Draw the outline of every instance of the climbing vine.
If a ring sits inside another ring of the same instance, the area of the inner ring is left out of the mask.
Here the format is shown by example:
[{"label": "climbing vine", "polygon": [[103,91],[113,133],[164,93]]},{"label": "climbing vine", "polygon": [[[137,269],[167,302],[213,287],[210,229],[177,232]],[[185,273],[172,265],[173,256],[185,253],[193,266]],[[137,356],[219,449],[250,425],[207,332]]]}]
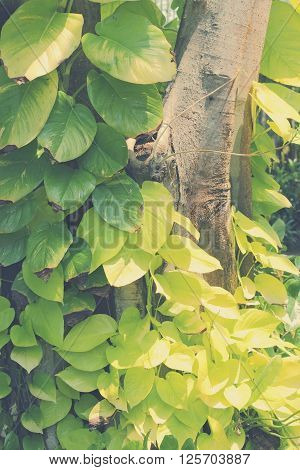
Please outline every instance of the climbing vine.
[{"label": "climbing vine", "polygon": [[[150,0],[115,2],[97,0],[99,19],[94,31],[81,34],[85,18],[74,10],[72,1],[26,0],[12,13],[2,27],[0,44],[2,64],[0,75],[0,262],[2,267],[3,295],[0,300],[0,446],[6,449],[151,449],[231,449],[254,448],[250,431],[256,427],[275,439],[279,448],[298,448],[300,440],[299,398],[299,320],[293,310],[299,294],[298,267],[281,251],[283,235],[278,224],[270,225],[270,216],[290,204],[268,171],[278,156],[270,132],[274,132],[283,139],[282,146],[298,143],[299,93],[288,86],[300,87],[299,62],[289,69],[284,58],[294,53],[295,31],[300,40],[300,16],[293,6],[276,0],[273,4],[262,65],[263,83],[252,84],[253,147],[251,157],[253,181],[253,215],[251,219],[232,207],[232,226],[235,236],[239,288],[233,293],[207,283],[202,276],[222,268],[218,260],[197,246],[201,235],[188,219],[176,211],[171,194],[162,184],[147,180],[140,186],[126,171],[128,160],[127,139],[158,129],[163,118],[162,91],[177,73],[173,52],[179,20],[167,25],[161,10]],[[119,319],[111,311],[111,287],[119,289],[143,278],[146,289],[145,313],[134,306],[126,308]],[[89,66],[83,81],[72,95],[70,91],[78,57],[89,59]],[[287,18],[284,33],[273,39],[283,18]],[[260,114],[267,115],[266,127],[261,126]],[[182,15],[182,2],[174,2],[174,6]]]}]

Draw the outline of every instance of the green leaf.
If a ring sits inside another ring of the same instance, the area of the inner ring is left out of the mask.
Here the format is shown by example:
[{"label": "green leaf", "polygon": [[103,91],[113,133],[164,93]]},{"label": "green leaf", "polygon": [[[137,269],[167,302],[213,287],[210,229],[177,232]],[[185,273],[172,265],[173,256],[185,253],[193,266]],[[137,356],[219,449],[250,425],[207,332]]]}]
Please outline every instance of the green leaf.
[{"label": "green leaf", "polygon": [[161,30],[152,24],[145,18],[140,16],[136,17],[133,13],[127,11],[121,7],[110,17],[95,26],[97,35],[89,33],[83,36],[82,43],[84,52],[90,61],[99,68],[115,78],[128,82],[139,84],[147,84],[170,81],[174,77],[176,70],[176,65],[171,53],[171,47]]},{"label": "green leaf", "polygon": [[32,378],[28,379],[28,384],[29,390],[32,395],[38,399],[52,402],[56,402],[56,388],[55,383],[53,377],[46,373],[41,371],[38,371],[33,374]]},{"label": "green leaf", "polygon": [[104,271],[110,285],[117,287],[121,287],[130,284],[144,276],[149,269],[149,267],[152,257],[153,256],[138,248],[133,247],[128,243],[126,243],[119,253],[113,258],[107,261],[103,265]]},{"label": "green leaf", "polygon": [[124,390],[126,399],[131,407],[133,407],[144,401],[151,391],[154,383],[155,375],[155,369],[131,368],[126,372],[124,382]]},{"label": "green leaf", "polygon": [[220,262],[215,258],[209,255],[203,250],[196,245],[193,241],[188,238],[177,236],[179,235],[170,235],[164,245],[160,248],[159,253],[168,263],[174,265],[179,268],[184,270],[201,274],[211,272],[222,268]]},{"label": "green leaf", "polygon": [[64,291],[64,281],[63,270],[61,266],[59,266],[50,273],[50,277],[45,281],[34,274],[26,262],[23,263],[22,271],[25,283],[35,294],[47,300],[55,301],[63,303]]},{"label": "green leaf", "polygon": [[5,266],[3,267],[9,266],[18,262],[25,258],[28,233],[26,229],[24,229],[17,232],[8,234],[0,234],[0,265]]},{"label": "green leaf", "polygon": [[185,372],[192,373],[195,361],[195,356],[193,350],[184,344],[178,343],[171,344],[169,355],[164,362],[169,369],[173,369]]},{"label": "green leaf", "polygon": [[9,395],[10,394],[12,390],[10,386],[11,380],[10,376],[7,374],[1,371],[0,372],[0,399],[2,399]]},{"label": "green leaf", "polygon": [[23,148],[0,156],[0,200],[15,203],[33,191],[43,180],[45,171],[49,165],[48,159],[44,156],[37,158],[37,144],[35,140],[29,145]]},{"label": "green leaf", "polygon": [[27,247],[27,255],[26,262],[31,270],[36,273],[46,269],[53,269],[57,267],[63,258],[72,243],[73,239],[71,234],[64,222],[60,222],[55,224],[44,223],[34,228],[29,237]]},{"label": "green leaf", "polygon": [[77,418],[71,414],[68,414],[64,419],[59,422],[58,422],[56,430],[58,439],[62,447],[62,448],[66,448],[66,445],[68,441],[68,437],[72,431],[80,429],[82,429],[83,425],[82,420],[78,418]]},{"label": "green leaf", "polygon": [[33,218],[35,210],[35,200],[30,196],[25,198],[24,198],[14,204],[8,203],[0,206],[0,234],[6,234],[16,232],[23,228],[30,223]]},{"label": "green leaf", "polygon": [[8,332],[1,332],[0,335],[0,350],[7,344],[8,344],[10,340],[10,336],[6,333]]},{"label": "green leaf", "polygon": [[88,311],[93,312],[96,307],[96,303],[93,295],[87,292],[81,292],[74,288],[70,288],[65,291],[63,310],[63,315],[67,315],[72,313]]},{"label": "green leaf", "polygon": [[24,450],[45,450],[45,444],[42,436],[38,435],[32,435],[30,436],[28,435],[23,438],[23,446]]},{"label": "green leaf", "polygon": [[105,262],[114,257],[122,248],[125,243],[128,236],[126,232],[118,230],[105,222],[97,213],[94,209],[91,209],[85,213],[78,228],[77,236],[83,238],[88,244],[92,253],[92,262],[90,270],[90,274]]},{"label": "green leaf", "polygon": [[159,449],[162,450],[178,450],[179,448],[178,442],[176,438],[173,436],[168,435],[164,437],[160,445]]},{"label": "green leaf", "polygon": [[90,351],[102,343],[115,334],[117,327],[115,320],[107,315],[95,314],[79,323],[73,327],[66,337],[62,346],[62,350],[70,352],[85,352]]},{"label": "green leaf", "polygon": [[286,289],[284,285],[280,280],[273,276],[268,274],[263,273],[256,276],[254,280],[256,288],[262,295],[268,303],[273,304],[286,304],[288,300],[288,295]]},{"label": "green leaf", "polygon": [[63,317],[62,310],[59,304],[55,302],[51,302],[43,299],[39,299],[36,303],[28,305],[26,310],[30,316],[35,333],[47,342],[54,346],[61,347],[63,341],[64,327],[64,322]]},{"label": "green leaf", "polygon": [[286,3],[279,1],[274,1],[272,6],[268,29],[263,54],[263,59],[261,65],[261,73],[266,76],[274,80],[284,84],[299,87],[300,85],[300,59],[295,46],[300,40],[300,16],[296,14],[292,7]]},{"label": "green leaf", "polygon": [[62,165],[56,165],[49,168],[45,175],[45,187],[48,199],[54,206],[63,210],[67,210],[74,211],[83,205],[95,188],[96,184],[96,180],[94,176],[87,171],[74,169],[69,166],[61,164]]},{"label": "green leaf", "polygon": [[154,255],[162,247],[166,240],[172,229],[174,212],[173,205],[173,199],[170,193],[162,184],[149,181],[143,183],[141,191],[144,202],[144,209],[141,229],[136,233],[130,235],[130,241],[135,244],[143,250]]},{"label": "green leaf", "polygon": [[294,91],[282,86],[278,84],[263,84],[254,82],[253,87],[253,98],[257,104],[273,121],[273,123],[268,122],[271,128],[286,141],[293,140],[293,142],[297,143],[297,131],[291,127],[289,120],[295,120],[296,122],[300,122],[300,116],[299,112],[300,108],[300,99],[299,94]]},{"label": "green leaf", "polygon": [[113,416],[116,410],[117,409],[106,400],[101,400],[96,404],[90,412],[89,417],[89,424],[93,426],[98,426],[102,424],[104,420]]},{"label": "green leaf", "polygon": [[43,0],[42,4],[39,0],[30,0],[16,10],[10,17],[2,29],[1,38],[1,55],[10,77],[14,78],[23,77],[32,80],[53,71],[76,50],[80,43],[83,23],[83,19],[82,15],[70,13],[61,13],[56,11],[57,7],[57,1],[53,0]]},{"label": "green leaf", "polygon": [[[19,86],[15,81],[8,79],[2,67],[0,69],[0,106],[1,110],[0,123],[1,132],[0,145],[1,150],[7,146],[12,145],[19,148],[28,144],[36,138],[44,126],[53,107],[56,98],[58,86],[58,76],[56,72],[28,83]],[[13,39],[12,44],[15,44]]]},{"label": "green leaf", "polygon": [[168,372],[165,379],[161,378],[156,378],[156,388],[159,395],[162,401],[172,406],[177,409],[185,409],[187,406],[188,399],[193,389],[194,385],[194,378],[190,375],[181,375],[176,372]]},{"label": "green leaf", "polygon": [[58,390],[65,396],[72,399],[79,400],[80,398],[80,393],[77,391],[73,389],[59,378],[60,377],[56,377],[56,382]]},{"label": "green leaf", "polygon": [[72,404],[72,400],[66,397],[59,392],[57,392],[57,398],[56,403],[51,402],[47,401],[42,401],[40,404],[40,408],[42,416],[43,428],[47,428],[57,423],[63,419],[69,412],[71,408]]},{"label": "green leaf", "polygon": [[278,248],[278,241],[280,245],[280,241],[277,236],[277,235],[265,229],[264,225],[256,221],[251,220],[240,212],[235,212],[234,217],[236,222],[242,231],[253,238],[258,238],[264,240],[271,245],[276,249]]},{"label": "green leaf", "polygon": [[23,348],[17,347],[13,347],[11,354],[11,359],[16,362],[22,367],[29,373],[38,366],[42,358],[43,354],[41,346],[39,344],[36,346]]},{"label": "green leaf", "polygon": [[64,445],[67,450],[77,450],[90,449],[96,448],[99,434],[96,430],[92,431],[83,428],[81,429],[73,430],[66,434],[64,440]]},{"label": "green leaf", "polygon": [[138,184],[132,179],[125,174],[117,175],[117,176],[105,183],[103,183],[96,188],[93,194],[93,204],[96,211],[106,222],[120,230],[131,232],[135,232],[141,223],[143,199]]},{"label": "green leaf", "polygon": [[19,439],[17,435],[13,430],[6,435],[4,442],[3,450],[20,450],[20,446]]},{"label": "green leaf", "polygon": [[133,1],[132,0],[129,2],[127,2],[120,7],[120,11],[125,11],[132,14],[140,15],[145,17],[154,25],[160,28],[165,24],[166,20],[160,8],[151,0]]},{"label": "green leaf", "polygon": [[224,393],[225,398],[227,399],[230,404],[239,410],[240,410],[246,406],[251,396],[251,388],[245,383],[244,383],[237,386],[233,385],[230,386],[225,388]]},{"label": "green leaf", "polygon": [[95,137],[97,129],[96,122],[90,110],[85,106],[81,104],[76,104],[74,98],[60,91],[52,111],[46,124],[38,138],[40,145],[49,150],[54,159],[60,162],[64,162],[76,159],[88,150],[92,143]]},{"label": "green leaf", "polygon": [[157,89],[154,85],[135,85],[118,80],[104,74],[100,74],[95,71],[90,71],[88,75],[87,82],[89,99],[97,112],[107,124],[121,134],[127,137],[135,137],[140,134],[149,132],[157,128],[161,122],[163,117],[162,99]]},{"label": "green leaf", "polygon": [[206,324],[201,318],[199,312],[195,311],[189,311],[187,310],[182,312],[175,316],[173,321],[176,326],[182,333],[187,334],[198,334],[202,332],[206,328]]},{"label": "green leaf", "polygon": [[57,374],[57,376],[73,389],[82,392],[89,392],[93,391],[97,389],[97,381],[99,373],[98,371],[90,372],[77,370],[71,366],[65,369]]},{"label": "green leaf", "polygon": [[128,148],[124,137],[111,127],[104,123],[97,123],[97,134],[89,150],[78,161],[81,168],[93,174],[98,178],[107,178],[112,176],[125,167],[128,161]]},{"label": "green leaf", "polygon": [[43,430],[43,421],[42,414],[39,407],[35,405],[33,405],[25,411],[22,415],[21,418],[21,422],[24,428],[31,432],[35,433],[39,433],[42,434]]},{"label": "green leaf", "polygon": [[65,281],[67,282],[77,277],[81,274],[89,272],[92,260],[92,255],[91,250],[89,246],[85,240],[78,238],[80,239],[75,239],[73,243],[67,253],[62,262],[64,273]]},{"label": "green leaf", "polygon": [[84,420],[89,421],[89,416],[91,412],[95,406],[98,402],[97,398],[94,396],[90,394],[86,394],[82,395],[79,401],[75,403],[74,408],[75,411],[78,417]]},{"label": "green leaf", "polygon": [[25,317],[21,325],[15,325],[11,328],[10,333],[10,337],[12,342],[14,346],[23,347],[29,347],[36,346],[37,342],[34,333],[30,319]]},{"label": "green leaf", "polygon": [[106,351],[108,344],[107,342],[99,345],[89,351],[85,352],[69,352],[61,350],[57,350],[57,352],[64,360],[70,364],[75,368],[79,370],[92,372],[97,371],[104,368],[108,363],[106,356]]},{"label": "green leaf", "polygon": [[10,308],[10,304],[8,300],[2,297],[0,297],[0,332],[5,331],[10,326],[13,321],[15,316],[15,312],[14,309]]}]

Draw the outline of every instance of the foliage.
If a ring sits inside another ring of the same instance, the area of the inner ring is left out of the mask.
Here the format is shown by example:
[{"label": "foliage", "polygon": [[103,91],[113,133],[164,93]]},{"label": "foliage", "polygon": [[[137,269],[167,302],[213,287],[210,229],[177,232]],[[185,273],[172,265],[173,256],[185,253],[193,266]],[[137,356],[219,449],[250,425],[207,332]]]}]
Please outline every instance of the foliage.
[{"label": "foliage", "polygon": [[[279,191],[279,185],[266,171],[277,155],[267,132],[271,129],[287,142],[298,138],[289,120],[300,121],[292,92],[285,85],[298,85],[294,67],[282,75],[282,59],[295,51],[288,43],[298,17],[288,24],[278,49],[282,53],[274,59],[268,48],[261,72],[281,85],[254,83],[252,94],[254,105],[265,111],[270,119],[267,130],[255,126],[252,163],[253,179],[253,220],[233,208],[232,225],[236,238],[239,285],[234,295],[205,281],[202,275],[222,268],[219,261],[198,247],[199,233],[189,220],[175,211],[171,194],[160,184],[147,181],[140,187],[125,171],[128,155],[125,139],[155,130],[162,121],[162,98],[157,86],[174,78],[175,64],[168,39],[174,44],[175,26],[166,25],[162,14],[150,0],[139,0],[134,11],[131,2],[92,1],[101,4],[102,19],[96,26],[96,34],[88,33],[81,38],[83,18],[81,14],[70,13],[72,2],[63,10],[61,4],[66,2],[28,0],[11,15],[2,30],[0,45],[4,66],[1,70],[1,113],[0,198],[0,261],[3,266],[17,265],[18,274],[11,290],[25,299],[25,305],[16,312],[7,298],[0,297],[0,353],[18,365],[17,374],[25,373],[27,381],[22,386],[32,397],[21,412],[13,368],[1,366],[0,377],[1,420],[4,424],[0,444],[5,449],[44,449],[46,435],[54,425],[58,448],[67,449],[135,449],[152,448],[239,449],[253,446],[249,432],[256,426],[280,437],[281,447],[298,448],[300,427],[295,416],[299,409],[299,321],[293,310],[299,296],[298,269],[289,258],[279,253],[282,239],[277,227],[269,224],[270,215],[291,204]],[[126,309],[118,322],[96,305],[97,294],[108,286],[122,287],[142,278],[147,285],[146,316],[133,307]],[[65,87],[81,39],[84,54],[101,73],[91,67],[85,78],[90,105],[78,103],[79,91],[71,97]],[[276,0],[273,7],[266,48],[274,36],[274,25],[293,8]],[[57,371],[54,376],[43,368],[47,350],[55,357]],[[247,275],[242,274],[244,261],[251,255],[256,259]],[[7,403],[16,409],[16,423],[9,413]],[[173,1],[173,7],[182,13],[182,2]],[[69,318],[79,311],[82,316],[73,323]],[[181,225],[186,236],[179,235]]]}]

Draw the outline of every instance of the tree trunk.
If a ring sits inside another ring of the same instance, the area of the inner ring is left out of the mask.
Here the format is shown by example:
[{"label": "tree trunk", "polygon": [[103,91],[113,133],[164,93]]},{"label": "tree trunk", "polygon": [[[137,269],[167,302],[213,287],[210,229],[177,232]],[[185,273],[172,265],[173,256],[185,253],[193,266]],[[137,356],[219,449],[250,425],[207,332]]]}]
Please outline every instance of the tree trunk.
[{"label": "tree trunk", "polygon": [[[166,97],[164,109],[164,123],[160,129],[151,160],[152,178],[164,182],[173,193],[179,210],[189,217],[201,232],[201,245],[221,261],[223,269],[207,276],[211,284],[220,285],[232,291],[236,285],[236,266],[234,252],[234,245],[231,228],[231,154],[233,150],[239,153],[249,153],[252,124],[246,104],[252,81],[257,78],[271,4],[271,0],[222,0],[187,0],[176,46],[177,76]],[[236,203],[246,212],[251,212],[251,202],[249,157],[244,157],[233,165],[233,182],[243,181],[236,190]]]}]

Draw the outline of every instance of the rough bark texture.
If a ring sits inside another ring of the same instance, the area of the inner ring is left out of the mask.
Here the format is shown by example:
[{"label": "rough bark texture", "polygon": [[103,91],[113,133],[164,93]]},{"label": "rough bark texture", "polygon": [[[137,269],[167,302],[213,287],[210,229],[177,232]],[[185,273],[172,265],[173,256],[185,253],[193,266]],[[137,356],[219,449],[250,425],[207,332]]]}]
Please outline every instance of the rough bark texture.
[{"label": "rough bark texture", "polygon": [[[231,183],[230,178],[231,156],[238,133],[241,137],[238,146],[243,153],[248,151],[251,132],[251,122],[248,117],[244,120],[245,106],[252,81],[257,78],[271,3],[271,0],[222,0],[187,0],[176,48],[176,58],[178,65],[177,77],[170,89],[165,102],[165,121],[160,130],[152,158],[152,178],[166,183],[174,194],[179,210],[189,217],[201,231],[202,236],[201,243],[206,249],[219,258],[224,269],[208,276],[210,282],[216,285],[221,285],[232,291],[236,284],[236,275],[233,240],[230,225],[231,197]],[[250,181],[249,164],[247,160],[241,164],[235,165],[235,181],[243,176],[243,183],[237,191],[237,199],[248,205],[250,201],[249,193]],[[173,158],[165,159],[169,154],[175,154]]]}]

